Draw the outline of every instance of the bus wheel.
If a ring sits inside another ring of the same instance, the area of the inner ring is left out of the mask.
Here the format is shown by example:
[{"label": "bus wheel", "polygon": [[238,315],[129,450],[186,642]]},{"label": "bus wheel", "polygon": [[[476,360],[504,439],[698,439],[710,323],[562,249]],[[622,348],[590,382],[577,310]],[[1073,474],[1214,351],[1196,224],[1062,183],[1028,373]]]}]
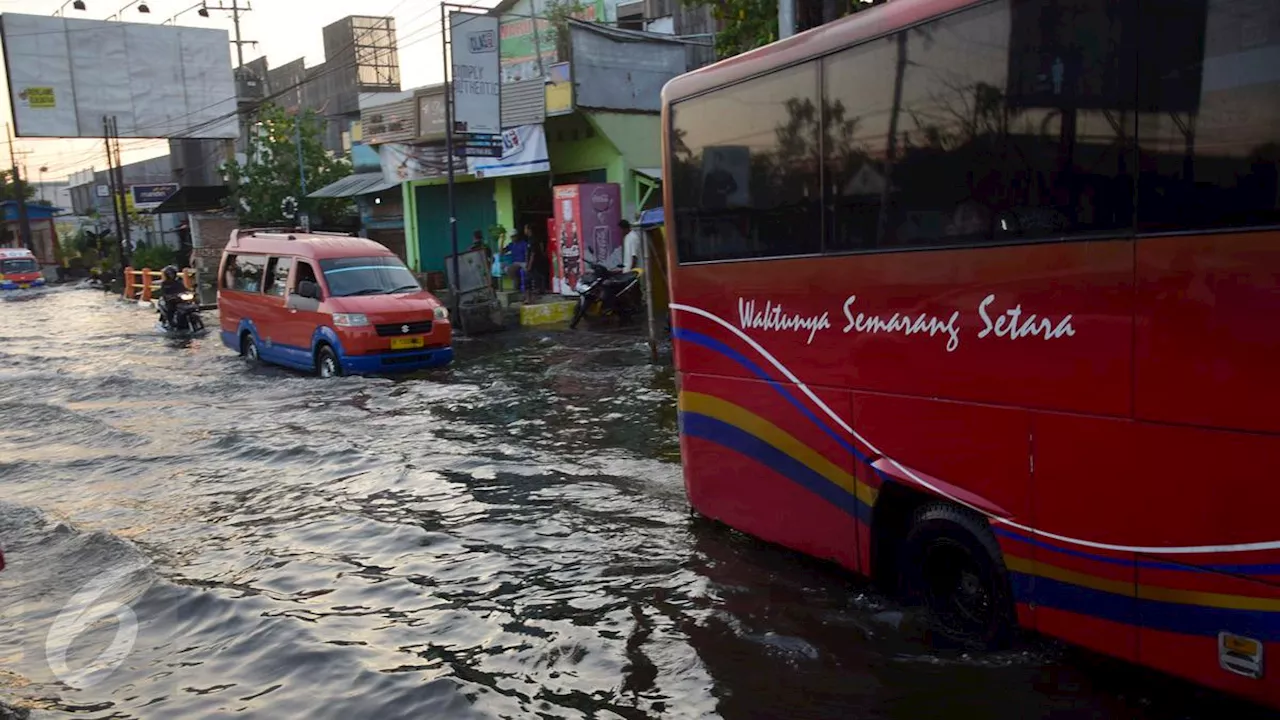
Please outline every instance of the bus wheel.
[{"label": "bus wheel", "polygon": [[932,503],[919,508],[904,541],[900,573],[907,602],[926,608],[932,627],[942,639],[969,647],[996,648],[1008,643],[1015,617],[1008,575],[998,543],[985,520],[976,514],[949,503]]}]

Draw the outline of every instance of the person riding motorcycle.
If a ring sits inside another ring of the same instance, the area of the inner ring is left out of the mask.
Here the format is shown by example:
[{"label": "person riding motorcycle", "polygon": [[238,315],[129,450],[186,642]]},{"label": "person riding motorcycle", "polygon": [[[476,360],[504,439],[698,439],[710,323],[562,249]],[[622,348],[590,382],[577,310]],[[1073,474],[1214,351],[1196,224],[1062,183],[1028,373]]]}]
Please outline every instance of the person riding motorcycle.
[{"label": "person riding motorcycle", "polygon": [[174,312],[180,300],[180,296],[188,291],[186,286],[179,276],[179,271],[176,266],[170,265],[162,269],[161,296],[164,308],[166,325],[172,328],[174,320]]}]

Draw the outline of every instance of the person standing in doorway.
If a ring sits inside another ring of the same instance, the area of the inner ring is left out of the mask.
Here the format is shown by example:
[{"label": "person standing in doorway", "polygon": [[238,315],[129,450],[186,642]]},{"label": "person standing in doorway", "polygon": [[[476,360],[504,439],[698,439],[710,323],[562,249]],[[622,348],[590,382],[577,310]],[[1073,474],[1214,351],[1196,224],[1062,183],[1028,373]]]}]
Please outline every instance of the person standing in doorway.
[{"label": "person standing in doorway", "polygon": [[642,253],[641,244],[643,240],[640,230],[632,227],[630,222],[624,219],[619,222],[619,227],[625,234],[622,245],[623,254],[622,259],[622,268],[624,272],[629,272],[642,269]]}]

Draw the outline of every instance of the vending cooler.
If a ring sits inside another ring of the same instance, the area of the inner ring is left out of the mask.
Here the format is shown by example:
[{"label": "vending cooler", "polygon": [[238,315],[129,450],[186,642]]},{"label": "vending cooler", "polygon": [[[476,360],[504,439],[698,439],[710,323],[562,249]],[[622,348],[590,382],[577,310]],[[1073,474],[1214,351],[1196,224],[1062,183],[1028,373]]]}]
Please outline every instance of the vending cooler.
[{"label": "vending cooler", "polygon": [[612,269],[622,265],[622,235],[617,223],[622,219],[620,186],[612,183],[555,186],[553,190],[554,209],[549,246],[552,259],[552,291],[565,295],[572,295],[579,279],[590,270],[590,263],[598,263]]}]

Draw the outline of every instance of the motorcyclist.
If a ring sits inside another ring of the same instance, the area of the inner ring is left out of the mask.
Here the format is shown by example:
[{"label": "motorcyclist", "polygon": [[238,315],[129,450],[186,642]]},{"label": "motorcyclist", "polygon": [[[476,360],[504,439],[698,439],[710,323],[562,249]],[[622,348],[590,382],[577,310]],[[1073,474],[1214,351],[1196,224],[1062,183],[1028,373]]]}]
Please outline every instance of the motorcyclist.
[{"label": "motorcyclist", "polygon": [[173,328],[174,313],[181,295],[187,292],[186,285],[179,276],[179,269],[172,264],[162,269],[161,296],[165,315],[166,325]]}]

